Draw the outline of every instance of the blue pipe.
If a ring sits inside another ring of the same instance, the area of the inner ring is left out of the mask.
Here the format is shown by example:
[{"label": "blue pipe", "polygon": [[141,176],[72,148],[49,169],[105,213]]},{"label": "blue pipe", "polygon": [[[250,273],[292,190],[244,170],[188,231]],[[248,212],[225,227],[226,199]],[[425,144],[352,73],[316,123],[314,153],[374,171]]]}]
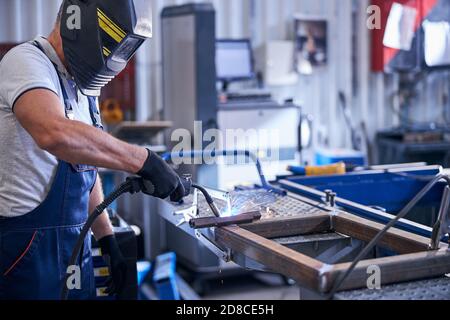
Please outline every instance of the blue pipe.
[{"label": "blue pipe", "polygon": [[286,191],[272,186],[268,183],[266,178],[263,172],[261,163],[259,158],[253,153],[249,151],[239,150],[220,150],[218,151],[214,150],[210,151],[194,150],[189,151],[182,151],[178,153],[175,152],[163,154],[162,157],[167,162],[171,161],[175,158],[183,158],[188,157],[193,158],[204,157],[205,155],[213,157],[222,156],[226,157],[235,156],[244,156],[254,162],[260,179],[261,185],[264,189],[277,193],[281,195],[286,195]]}]

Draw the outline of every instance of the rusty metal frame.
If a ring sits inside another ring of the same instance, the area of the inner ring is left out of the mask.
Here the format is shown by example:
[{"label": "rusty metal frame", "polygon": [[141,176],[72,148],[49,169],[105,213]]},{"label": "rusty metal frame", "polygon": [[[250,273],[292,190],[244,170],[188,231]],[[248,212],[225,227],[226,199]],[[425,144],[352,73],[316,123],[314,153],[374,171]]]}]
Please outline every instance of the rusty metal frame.
[{"label": "rusty metal frame", "polygon": [[[349,263],[330,265],[295,251],[275,242],[271,238],[322,233],[333,231],[367,242],[371,240],[385,226],[380,224],[339,211],[335,216],[325,213],[318,215],[272,220],[263,220],[259,222],[239,227],[235,226],[220,228],[216,229],[215,235],[217,243],[249,258],[267,267],[274,272],[279,273],[295,280],[302,286],[320,293],[325,293],[329,292],[338,276],[347,270]],[[397,256],[367,260],[361,261],[355,269],[341,286],[341,290],[366,288],[368,275],[367,270],[369,266],[374,265],[379,267],[382,275],[381,280],[383,285],[440,276],[450,273],[450,252],[445,244],[441,244],[439,250],[429,251],[429,239],[397,229],[390,229],[382,239],[379,245],[397,252]]]}]

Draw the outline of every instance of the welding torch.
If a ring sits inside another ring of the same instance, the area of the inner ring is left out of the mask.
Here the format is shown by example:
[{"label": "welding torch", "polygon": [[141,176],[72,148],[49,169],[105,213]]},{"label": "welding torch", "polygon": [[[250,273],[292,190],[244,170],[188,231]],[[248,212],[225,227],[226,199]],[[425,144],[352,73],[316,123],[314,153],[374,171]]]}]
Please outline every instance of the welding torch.
[{"label": "welding torch", "polygon": [[192,188],[199,190],[204,196],[207,203],[215,217],[208,217],[194,218],[189,221],[190,227],[194,229],[202,229],[216,227],[223,227],[233,225],[239,225],[244,224],[251,223],[257,220],[261,219],[261,213],[258,211],[244,213],[233,216],[223,217],[221,216],[220,211],[215,203],[213,198],[208,192],[205,188],[194,183],[193,182]]}]

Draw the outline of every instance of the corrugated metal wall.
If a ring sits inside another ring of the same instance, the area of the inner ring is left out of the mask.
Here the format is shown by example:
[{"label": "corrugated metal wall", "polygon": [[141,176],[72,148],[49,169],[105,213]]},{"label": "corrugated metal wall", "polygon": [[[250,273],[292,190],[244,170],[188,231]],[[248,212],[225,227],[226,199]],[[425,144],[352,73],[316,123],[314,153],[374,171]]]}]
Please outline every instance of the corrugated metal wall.
[{"label": "corrugated metal wall", "polygon": [[[376,130],[396,123],[396,119],[386,104],[391,102],[390,96],[397,83],[395,77],[386,77],[380,74],[371,74],[369,68],[369,35],[366,25],[366,11],[368,0],[213,0],[217,13],[217,36],[221,38],[232,38],[251,37],[256,48],[268,40],[293,39],[293,15],[299,13],[325,17],[329,23],[329,65],[317,71],[314,75],[301,77],[297,85],[273,89],[279,99],[292,97],[301,102],[307,113],[314,115],[316,132],[315,139],[316,145],[321,141],[336,147],[348,146],[349,135],[337,103],[337,93],[342,90],[347,95],[356,121],[365,120],[372,138]],[[0,0],[0,42],[19,42],[29,40],[37,34],[47,35],[51,28],[61,0]],[[158,112],[162,107],[161,82],[161,45],[159,16],[162,8],[168,5],[175,5],[194,1],[176,0],[153,0],[154,24],[154,38],[146,43],[145,48],[138,53],[138,119],[146,119],[157,116]],[[444,92],[449,86],[449,74],[436,78],[430,88],[440,87]],[[430,90],[424,93],[431,101],[435,100],[434,90]],[[355,29],[357,38],[352,37]],[[430,105],[435,103],[426,102]]]}]

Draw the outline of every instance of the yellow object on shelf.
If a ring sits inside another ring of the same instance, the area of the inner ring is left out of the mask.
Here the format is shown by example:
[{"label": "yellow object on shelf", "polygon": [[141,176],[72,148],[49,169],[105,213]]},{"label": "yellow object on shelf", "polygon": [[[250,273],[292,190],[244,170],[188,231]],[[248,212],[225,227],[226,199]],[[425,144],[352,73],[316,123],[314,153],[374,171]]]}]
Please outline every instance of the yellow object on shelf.
[{"label": "yellow object on shelf", "polygon": [[330,175],[334,175],[345,174],[346,172],[346,166],[344,162],[334,164],[330,165],[318,166],[308,166],[305,168],[306,174],[306,176],[315,176]]},{"label": "yellow object on shelf", "polygon": [[303,176],[313,176],[336,175],[346,174],[346,165],[343,161],[338,163],[329,165],[314,166],[298,167],[294,166],[290,166],[286,169],[296,175]]},{"label": "yellow object on shelf", "polygon": [[124,115],[119,102],[115,99],[107,99],[101,104],[100,109],[102,118],[105,123],[109,125],[112,125],[121,123],[124,119]]}]

